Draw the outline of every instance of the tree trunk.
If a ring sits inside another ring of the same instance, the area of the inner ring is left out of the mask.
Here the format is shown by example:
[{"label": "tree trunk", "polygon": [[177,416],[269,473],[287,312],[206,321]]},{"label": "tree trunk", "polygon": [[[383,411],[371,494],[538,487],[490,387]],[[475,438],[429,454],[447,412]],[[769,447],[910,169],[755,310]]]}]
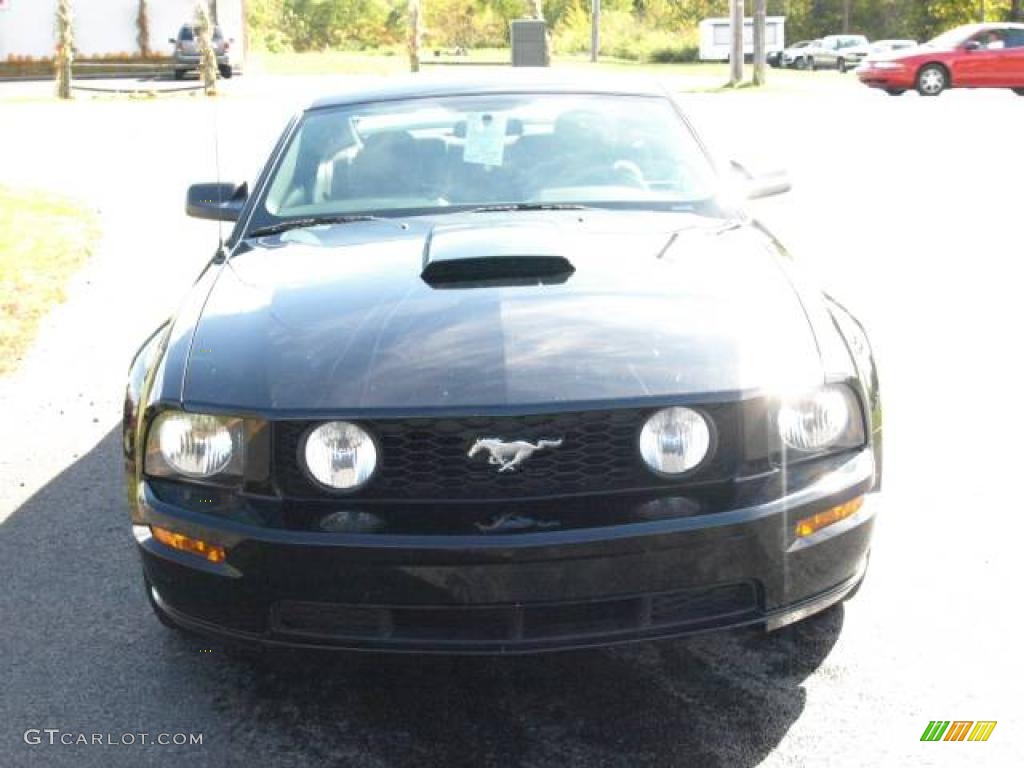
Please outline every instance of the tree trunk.
[{"label": "tree trunk", "polygon": [[592,18],[591,41],[591,51],[590,58],[591,62],[598,62],[600,43],[600,27],[601,5],[601,0],[592,0]]},{"label": "tree trunk", "polygon": [[57,96],[62,99],[71,99],[72,68],[73,54],[73,17],[71,5],[71,0],[59,0],[57,7],[57,43],[55,61],[56,72]]},{"label": "tree trunk", "polygon": [[744,68],[744,0],[731,0],[731,39],[730,62],[730,72],[729,85],[734,86],[738,85],[743,81]]},{"label": "tree trunk", "polygon": [[409,0],[409,25],[408,52],[410,64],[410,70],[413,72],[419,72],[420,68],[420,52],[422,41],[422,28],[421,7],[420,0]]},{"label": "tree trunk", "polygon": [[1009,13],[1009,21],[1018,22],[1024,21],[1024,0],[1012,0]]},{"label": "tree trunk", "polygon": [[209,8],[204,2],[196,2],[194,16],[194,22],[196,29],[196,42],[200,56],[199,72],[204,85],[206,95],[213,96],[217,93],[218,66],[213,41],[213,23],[210,17]]},{"label": "tree trunk", "polygon": [[767,0],[754,0],[753,35],[754,60],[753,81],[754,85],[759,86],[764,85],[766,78],[766,30]]},{"label": "tree trunk", "polygon": [[843,0],[842,32],[844,34],[849,34],[850,22],[851,0]]}]

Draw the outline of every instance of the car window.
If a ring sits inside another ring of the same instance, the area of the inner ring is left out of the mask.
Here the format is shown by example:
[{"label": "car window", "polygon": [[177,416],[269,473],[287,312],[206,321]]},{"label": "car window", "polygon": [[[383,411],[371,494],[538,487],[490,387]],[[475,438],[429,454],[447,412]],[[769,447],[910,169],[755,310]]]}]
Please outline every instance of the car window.
[{"label": "car window", "polygon": [[188,42],[194,40],[193,29],[190,27],[182,27],[179,33],[179,38],[181,41]]},{"label": "car window", "polygon": [[1007,48],[1024,48],[1024,29],[1011,28],[1005,31],[1005,42]]},{"label": "car window", "polygon": [[668,99],[659,97],[522,94],[413,100],[315,110],[305,114],[273,174],[260,212],[275,219],[316,215],[443,209],[448,207],[516,203],[622,204],[661,207],[712,199],[717,183],[706,155]]}]

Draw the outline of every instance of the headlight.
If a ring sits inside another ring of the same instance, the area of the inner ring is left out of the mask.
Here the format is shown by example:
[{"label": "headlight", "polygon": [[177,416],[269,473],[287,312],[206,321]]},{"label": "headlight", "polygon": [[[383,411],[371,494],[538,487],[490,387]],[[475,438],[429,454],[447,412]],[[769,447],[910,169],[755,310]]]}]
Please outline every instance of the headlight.
[{"label": "headlight", "polygon": [[777,419],[780,438],[789,448],[800,451],[812,452],[836,446],[845,447],[855,447],[863,442],[863,428],[855,396],[850,388],[840,385],[830,385],[808,393],[787,399],[781,404]]},{"label": "headlight", "polygon": [[684,473],[700,464],[708,454],[711,443],[711,433],[707,422],[704,417],[695,411],[684,407],[671,407],[659,411],[650,417],[642,429],[639,444],[641,455],[649,467],[656,472],[671,475]]},{"label": "headlight", "polygon": [[900,70],[905,68],[903,64],[895,62],[886,62],[874,62],[870,63],[870,66],[879,70]]},{"label": "headlight", "polygon": [[167,476],[180,475],[191,478],[205,478],[225,474],[241,474],[242,423],[240,419],[173,411],[169,411],[158,416],[151,427],[147,446],[146,471],[150,474]]},{"label": "headlight", "polygon": [[357,488],[366,483],[374,472],[377,462],[377,448],[369,434],[359,426],[348,422],[337,421],[323,424],[311,431],[306,438],[303,449],[304,463],[311,476],[322,485],[339,490],[349,490]]}]

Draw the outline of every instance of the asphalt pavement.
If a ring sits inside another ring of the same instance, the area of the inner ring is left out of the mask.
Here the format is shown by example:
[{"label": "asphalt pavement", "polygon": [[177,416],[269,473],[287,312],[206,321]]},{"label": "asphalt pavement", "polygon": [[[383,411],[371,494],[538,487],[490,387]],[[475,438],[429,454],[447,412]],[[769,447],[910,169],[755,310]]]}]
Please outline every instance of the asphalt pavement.
[{"label": "asphalt pavement", "polygon": [[[261,766],[1012,766],[1024,759],[1024,709],[1016,688],[1024,678],[1019,632],[1021,512],[1017,483],[1023,418],[1020,406],[1022,206],[1024,99],[1007,92],[953,92],[936,99],[872,93],[833,73],[807,73],[825,87],[759,93],[682,95],[683,102],[718,150],[735,157],[790,167],[793,193],[753,204],[759,216],[833,293],[863,318],[879,353],[886,404],[886,507],[878,521],[869,579],[852,602],[772,635],[746,630],[607,650],[505,659],[276,654],[257,660],[232,657],[220,646],[163,629],[146,606],[124,502],[118,428],[125,371],[136,345],[169,313],[216,246],[217,225],[184,217],[184,190],[188,182],[253,176],[288,114],[304,96],[346,86],[352,78],[236,78],[217,101],[178,95],[149,100],[101,99],[68,104],[48,102],[29,84],[0,84],[0,183],[56,190],[90,202],[100,212],[104,237],[90,264],[73,278],[68,301],[50,314],[19,370],[0,385],[0,766],[256,765]],[[988,743],[922,743],[921,733],[932,719],[998,721]]]}]

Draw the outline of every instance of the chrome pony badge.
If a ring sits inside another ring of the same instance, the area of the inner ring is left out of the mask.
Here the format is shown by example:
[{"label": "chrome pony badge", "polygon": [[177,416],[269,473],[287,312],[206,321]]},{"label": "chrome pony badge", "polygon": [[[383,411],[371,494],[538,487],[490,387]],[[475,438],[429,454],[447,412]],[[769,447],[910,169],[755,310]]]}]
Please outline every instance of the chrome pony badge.
[{"label": "chrome pony badge", "polygon": [[538,440],[535,445],[525,441],[518,441],[506,442],[497,438],[480,438],[474,442],[467,455],[471,458],[481,451],[488,451],[488,463],[499,466],[498,473],[514,471],[520,465],[537,451],[548,448],[556,448],[562,445],[563,439],[551,440]]}]

